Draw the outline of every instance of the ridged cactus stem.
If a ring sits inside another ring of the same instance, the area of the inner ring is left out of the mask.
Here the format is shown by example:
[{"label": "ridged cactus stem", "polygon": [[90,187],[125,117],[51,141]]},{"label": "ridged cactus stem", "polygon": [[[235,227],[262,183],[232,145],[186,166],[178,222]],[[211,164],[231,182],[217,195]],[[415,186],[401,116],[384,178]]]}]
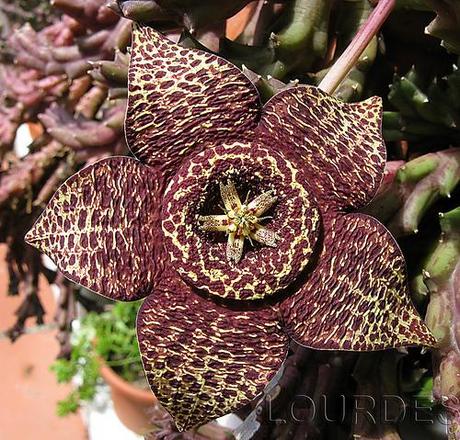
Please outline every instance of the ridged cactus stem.
[{"label": "ridged cactus stem", "polygon": [[107,88],[97,85],[91,88],[80,100],[77,105],[75,109],[77,115],[82,115],[89,119],[94,118],[97,113],[107,97]]}]

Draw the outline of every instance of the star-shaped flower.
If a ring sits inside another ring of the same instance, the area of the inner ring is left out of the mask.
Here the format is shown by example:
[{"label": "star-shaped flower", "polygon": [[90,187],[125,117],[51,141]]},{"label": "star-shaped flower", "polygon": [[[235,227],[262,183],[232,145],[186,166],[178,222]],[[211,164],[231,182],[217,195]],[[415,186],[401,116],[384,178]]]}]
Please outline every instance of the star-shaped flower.
[{"label": "star-shaped flower", "polygon": [[[281,91],[262,108],[255,88],[240,70],[215,55],[177,46],[149,27],[135,27],[129,76],[129,106],[126,119],[126,137],[135,158],[112,157],[88,166],[64,183],[25,239],[49,255],[68,278],[108,298],[127,301],[145,298],[137,319],[139,344],[148,381],[161,403],[172,413],[180,429],[189,429],[238,408],[255,398],[277,371],[286,356],[290,338],[311,348],[364,351],[420,344],[430,346],[436,342],[409,301],[405,263],[399,247],[387,230],[374,218],[355,212],[372,199],[383,177],[385,150],[381,134],[381,100],[373,97],[361,103],[345,104],[309,85]],[[239,195],[254,194],[250,203],[241,203]],[[255,243],[243,251],[244,237],[251,237]],[[229,232],[227,240],[213,229]],[[223,198],[224,214],[219,208]]]}]

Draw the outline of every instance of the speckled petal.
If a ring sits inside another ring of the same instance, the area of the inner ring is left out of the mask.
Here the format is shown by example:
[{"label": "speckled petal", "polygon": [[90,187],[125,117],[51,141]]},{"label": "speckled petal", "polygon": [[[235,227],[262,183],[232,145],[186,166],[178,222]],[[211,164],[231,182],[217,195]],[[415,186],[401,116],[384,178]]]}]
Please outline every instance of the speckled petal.
[{"label": "speckled petal", "polygon": [[228,236],[226,252],[227,257],[230,262],[236,264],[240,261],[243,255],[244,245],[245,240],[243,236],[238,236],[234,233],[229,233]]},{"label": "speckled petal", "polygon": [[175,273],[169,280],[167,276],[159,289],[145,300],[139,312],[137,324],[139,345],[145,370],[152,390],[165,408],[172,414],[179,429],[186,430],[236,410],[254,399],[278,370],[285,358],[288,346],[288,338],[282,330],[273,311],[269,309],[253,311],[236,311],[222,307],[195,294]]},{"label": "speckled petal", "polygon": [[200,221],[201,227],[204,231],[213,232],[225,232],[228,227],[228,219],[227,215],[210,215],[208,216],[200,216],[198,220]]},{"label": "speckled petal", "polygon": [[167,173],[180,164],[190,153],[199,151],[210,145],[216,145],[237,140],[244,141],[252,136],[260,114],[260,107],[258,93],[250,81],[238,68],[221,58],[210,53],[194,49],[188,49],[175,44],[151,27],[136,25],[133,32],[132,54],[129,72],[129,95],[126,122],[126,136],[131,150],[143,163],[160,166]]},{"label": "speckled petal", "polygon": [[313,348],[366,351],[415,345],[431,346],[435,344],[435,340],[417,313],[410,300],[404,258],[396,242],[386,229],[377,220],[362,214],[350,214],[333,218],[325,221],[325,237],[324,246],[317,266],[297,293],[283,301],[281,308],[287,331],[297,342]]},{"label": "speckled petal", "polygon": [[267,246],[275,247],[280,239],[279,235],[275,232],[269,229],[262,226],[259,226],[253,233],[252,231],[251,237],[255,240]]},{"label": "speckled petal", "polygon": [[285,151],[289,151],[301,161],[301,166],[308,169],[308,177],[312,187],[317,193],[319,202],[323,210],[338,209],[355,209],[363,206],[371,200],[380,184],[383,175],[386,153],[381,131],[382,107],[381,98],[374,97],[362,102],[350,104],[344,103],[312,86],[301,86],[288,89],[277,94],[265,105],[258,131],[258,135],[263,143]]},{"label": "speckled petal", "polygon": [[151,293],[156,276],[162,272],[165,257],[160,246],[162,233],[159,224],[159,215],[158,190],[155,175],[150,169],[136,160],[125,157],[114,157],[102,160],[85,168],[67,180],[57,191],[40,217],[26,236],[26,241],[51,257],[63,273],[71,280],[106,297],[119,300],[133,300],[141,298]]}]

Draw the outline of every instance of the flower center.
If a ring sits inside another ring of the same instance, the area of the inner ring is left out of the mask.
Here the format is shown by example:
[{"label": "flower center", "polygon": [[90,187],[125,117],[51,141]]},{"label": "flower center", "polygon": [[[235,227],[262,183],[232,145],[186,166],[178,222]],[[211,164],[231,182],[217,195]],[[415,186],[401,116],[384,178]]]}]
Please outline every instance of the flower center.
[{"label": "flower center", "polygon": [[[206,148],[186,161],[169,183],[162,202],[162,225],[165,247],[170,260],[182,278],[197,289],[228,300],[253,300],[262,299],[286,288],[300,275],[312,257],[320,231],[320,214],[306,184],[306,175],[281,153],[257,144],[235,143]],[[252,241],[255,247],[254,252],[249,245]]]},{"label": "flower center", "polygon": [[278,201],[273,190],[267,191],[256,197],[248,203],[250,194],[248,193],[244,202],[242,203],[237,191],[234,183],[229,179],[226,183],[220,182],[220,193],[224,206],[223,205],[224,214],[220,215],[199,216],[201,230],[211,232],[223,232],[228,235],[226,251],[227,260],[234,264],[238,263],[241,259],[243,255],[244,245],[246,238],[253,246],[253,240],[258,242],[266,246],[275,247],[279,238],[278,234],[262,225],[262,222],[271,218],[270,216],[262,216]]}]

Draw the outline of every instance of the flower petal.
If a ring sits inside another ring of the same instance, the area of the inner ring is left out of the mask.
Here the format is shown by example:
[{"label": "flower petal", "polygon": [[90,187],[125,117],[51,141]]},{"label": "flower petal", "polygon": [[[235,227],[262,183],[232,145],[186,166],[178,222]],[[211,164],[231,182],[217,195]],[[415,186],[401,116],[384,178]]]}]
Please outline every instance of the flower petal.
[{"label": "flower petal", "polygon": [[227,251],[226,249],[227,258],[234,264],[238,263],[241,259],[243,254],[244,244],[245,240],[243,236],[238,236],[234,233],[229,233],[227,241]]},{"label": "flower petal", "polygon": [[243,141],[251,137],[256,126],[260,113],[259,97],[255,88],[250,81],[238,68],[213,54],[198,50],[185,48],[175,44],[150,27],[136,25],[133,32],[132,54],[129,72],[129,90],[128,109],[126,119],[126,136],[131,150],[143,163],[161,166],[167,173],[177,166],[192,152],[200,151],[209,145],[217,145],[236,140]]},{"label": "flower petal", "polygon": [[374,97],[362,102],[350,104],[344,103],[311,86],[289,88],[277,94],[265,105],[258,131],[258,136],[265,145],[271,145],[299,156],[301,161],[308,169],[311,186],[317,191],[319,202],[323,209],[341,209],[362,207],[370,201],[378,188],[383,175],[386,153],[381,131],[382,108],[381,99]]},{"label": "flower petal", "polygon": [[146,374],[152,390],[165,408],[172,414],[179,429],[187,430],[240,408],[256,397],[280,367],[287,353],[288,338],[281,329],[274,311],[270,309],[247,311],[237,311],[225,308],[199,296],[175,274],[165,278],[161,286],[145,300],[139,312],[137,323],[139,345]]},{"label": "flower petal", "polygon": [[366,351],[414,345],[432,346],[436,342],[426,326],[417,313],[410,300],[404,258],[396,242],[386,229],[375,219],[362,214],[350,214],[329,219],[325,223],[325,236],[323,248],[316,268],[298,292],[284,301],[281,306],[282,314],[285,320],[286,330],[298,343],[314,348]]},{"label": "flower petal", "polygon": [[155,277],[162,269],[164,258],[160,244],[162,235],[158,212],[159,208],[157,181],[155,173],[138,161],[125,157],[115,157],[102,160],[81,170],[66,181],[53,196],[48,205],[26,237],[27,242],[50,256],[55,262],[60,270],[71,280],[106,297],[119,300],[136,300],[151,293]]},{"label": "flower petal", "polygon": [[275,247],[280,239],[280,236],[275,232],[263,226],[259,226],[255,231],[251,233],[251,237],[258,242],[271,247]]},{"label": "flower petal", "polygon": [[228,227],[228,215],[208,215],[206,216],[200,216],[198,220],[199,220],[201,227],[204,231],[215,232],[225,232]]}]

